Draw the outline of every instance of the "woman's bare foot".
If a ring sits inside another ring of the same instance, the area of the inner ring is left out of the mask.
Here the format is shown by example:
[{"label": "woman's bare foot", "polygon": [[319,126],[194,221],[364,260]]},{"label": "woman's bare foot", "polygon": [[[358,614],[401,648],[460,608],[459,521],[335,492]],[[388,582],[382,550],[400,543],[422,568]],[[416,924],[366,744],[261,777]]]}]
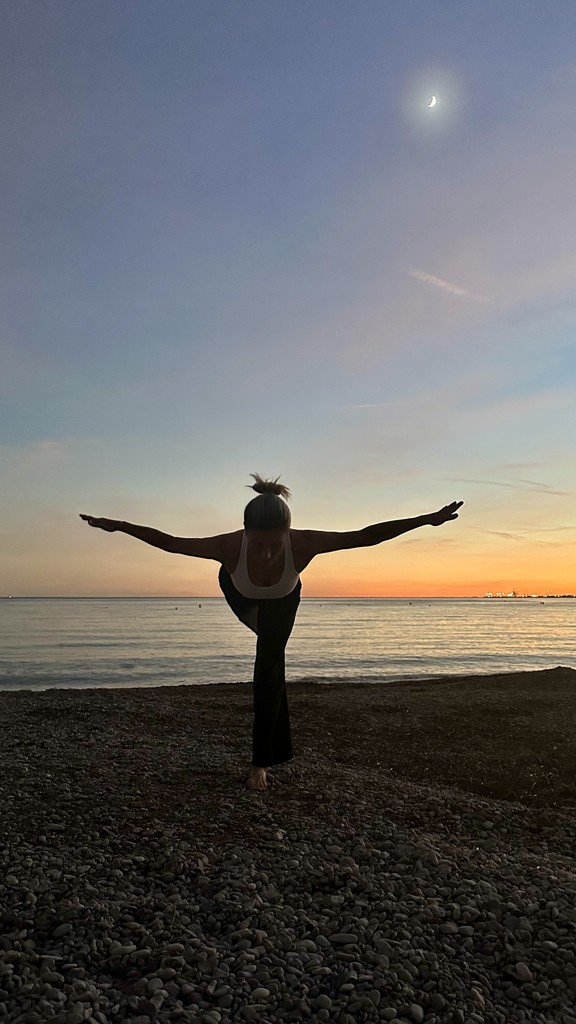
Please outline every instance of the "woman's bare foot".
[{"label": "woman's bare foot", "polygon": [[263,790],[269,788],[269,784],[267,780],[266,775],[268,769],[260,767],[253,767],[250,770],[247,782],[247,787],[252,790]]}]

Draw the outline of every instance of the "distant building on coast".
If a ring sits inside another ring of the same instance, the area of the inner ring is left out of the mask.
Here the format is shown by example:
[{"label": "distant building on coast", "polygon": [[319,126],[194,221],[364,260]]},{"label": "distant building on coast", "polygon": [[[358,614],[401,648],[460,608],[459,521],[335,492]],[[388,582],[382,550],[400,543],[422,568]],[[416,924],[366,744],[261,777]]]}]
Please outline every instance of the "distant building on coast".
[{"label": "distant building on coast", "polygon": [[505,599],[544,598],[576,598],[576,594],[554,594],[550,593],[542,594],[521,594],[513,590],[509,593],[499,592],[486,592],[484,598]]}]

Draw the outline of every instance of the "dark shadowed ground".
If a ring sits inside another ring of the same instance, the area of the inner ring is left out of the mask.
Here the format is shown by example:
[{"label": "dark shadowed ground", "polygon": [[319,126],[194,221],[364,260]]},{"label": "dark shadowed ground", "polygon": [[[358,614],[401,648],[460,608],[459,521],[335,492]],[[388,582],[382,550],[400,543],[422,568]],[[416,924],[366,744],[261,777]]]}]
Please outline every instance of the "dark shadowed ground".
[{"label": "dark shadowed ground", "polygon": [[510,815],[526,816],[534,826],[552,827],[558,813],[576,819],[576,671],[567,667],[544,671],[402,683],[288,684],[295,758],[270,772],[271,786],[265,793],[249,793],[244,786],[251,759],[252,684],[122,689],[63,689],[39,692],[21,691],[3,693],[0,721],[0,794],[4,834],[36,839],[63,829],[69,838],[104,829],[129,836],[131,828],[161,833],[165,823],[179,822],[186,833],[222,841],[233,836],[286,825],[290,821],[314,821],[332,806],[363,808],[364,822],[376,798],[417,821],[422,795],[439,787],[448,801],[448,789],[510,802]]},{"label": "dark shadowed ground", "polygon": [[292,716],[302,742],[316,747],[337,762],[355,762],[367,767],[379,764],[383,770],[420,784],[456,786],[474,794],[522,802],[533,807],[576,808],[576,670],[561,667],[549,670],[501,675],[457,677],[435,681],[375,685],[357,684],[324,684],[310,689],[298,684],[290,688]]}]

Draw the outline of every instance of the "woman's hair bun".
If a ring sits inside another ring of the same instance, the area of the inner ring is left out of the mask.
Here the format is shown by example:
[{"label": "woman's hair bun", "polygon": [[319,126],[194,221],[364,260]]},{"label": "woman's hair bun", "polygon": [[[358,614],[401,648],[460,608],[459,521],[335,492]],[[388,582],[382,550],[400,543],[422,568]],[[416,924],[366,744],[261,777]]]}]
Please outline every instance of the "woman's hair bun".
[{"label": "woman's hair bun", "polygon": [[291,498],[291,492],[287,486],[278,483],[279,477],[274,480],[265,480],[258,474],[250,474],[256,482],[252,485],[245,485],[262,494],[272,493],[286,499]]}]

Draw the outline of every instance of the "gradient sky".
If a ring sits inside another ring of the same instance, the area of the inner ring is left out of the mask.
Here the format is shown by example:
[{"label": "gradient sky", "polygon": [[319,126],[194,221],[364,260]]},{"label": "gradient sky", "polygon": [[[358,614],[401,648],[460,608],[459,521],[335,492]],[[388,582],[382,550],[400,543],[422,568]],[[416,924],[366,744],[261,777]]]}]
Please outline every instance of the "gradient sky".
[{"label": "gradient sky", "polygon": [[303,596],[481,596],[485,591],[576,592],[576,201],[575,0],[453,2],[410,0],[97,0],[4,0],[0,13],[1,232],[0,315],[0,595],[219,595],[216,563],[162,553],[124,535],[93,531],[77,517],[80,512],[132,521],[182,536],[204,536],[241,528],[251,473],[280,477],[292,490],[293,527],[341,531],[430,512],[453,500],[466,501],[457,521],[436,529],[427,527],[377,547],[319,556],[303,575]]}]

